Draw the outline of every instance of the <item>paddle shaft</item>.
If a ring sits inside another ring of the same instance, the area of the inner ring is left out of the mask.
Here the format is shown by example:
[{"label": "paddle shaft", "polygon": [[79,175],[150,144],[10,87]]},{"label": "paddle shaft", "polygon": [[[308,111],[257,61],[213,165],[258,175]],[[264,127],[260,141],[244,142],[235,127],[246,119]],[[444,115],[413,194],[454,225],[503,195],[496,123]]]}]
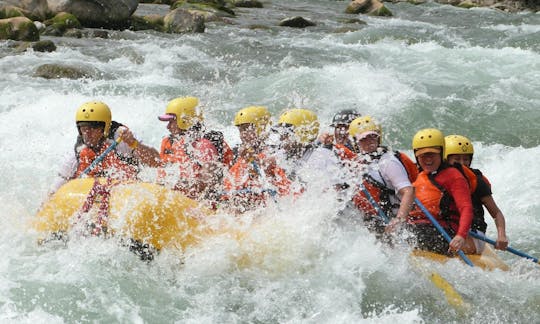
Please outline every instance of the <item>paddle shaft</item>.
[{"label": "paddle shaft", "polygon": [[79,177],[80,178],[88,173],[93,169],[94,169],[96,165],[100,163],[111,151],[115,149],[117,145],[121,142],[121,138],[120,137],[115,141],[100,155],[84,170],[83,171]]},{"label": "paddle shaft", "polygon": [[[508,246],[505,250],[514,254],[540,264],[539,259],[520,251]],[[473,231],[469,231],[469,235],[477,239],[481,240],[490,244],[494,246],[497,245],[495,241],[484,236]]]},{"label": "paddle shaft", "polygon": [[[425,207],[420,201],[418,198],[415,198],[415,203],[419,206],[422,211],[428,218],[436,228],[447,241],[449,243],[450,243],[452,239],[444,229]],[[470,260],[463,252],[464,251],[459,250],[458,253],[459,255],[465,263],[472,267],[474,267],[474,265]]]},{"label": "paddle shaft", "polygon": [[378,214],[381,219],[387,224],[389,223],[389,220],[387,216],[382,209],[369,192],[364,186],[365,185],[361,184],[359,186],[361,190],[366,196],[371,205],[374,207]]}]

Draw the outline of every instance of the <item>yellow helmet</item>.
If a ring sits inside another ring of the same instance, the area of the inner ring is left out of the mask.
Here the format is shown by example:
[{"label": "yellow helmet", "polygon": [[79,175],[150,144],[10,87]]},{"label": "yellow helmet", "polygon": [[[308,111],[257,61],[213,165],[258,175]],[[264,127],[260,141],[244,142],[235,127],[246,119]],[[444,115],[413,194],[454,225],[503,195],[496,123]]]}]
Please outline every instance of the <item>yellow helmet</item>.
[{"label": "yellow helmet", "polygon": [[178,127],[183,130],[187,130],[197,123],[203,121],[202,114],[197,107],[199,102],[198,98],[194,97],[180,97],[170,101],[166,108],[165,115],[159,116],[158,118],[163,121],[171,120],[167,116],[174,115],[176,119]]},{"label": "yellow helmet", "polygon": [[76,113],[76,123],[83,122],[100,122],[104,123],[104,136],[108,136],[110,129],[112,120],[112,116],[110,108],[105,103],[96,101],[92,101],[85,103],[79,107]]},{"label": "yellow helmet", "polygon": [[361,139],[356,137],[362,135],[366,136],[373,133],[378,134],[380,139],[382,136],[382,128],[380,124],[376,123],[374,119],[370,116],[362,116],[355,119],[350,123],[349,128],[349,135],[354,138]]},{"label": "yellow helmet", "polygon": [[450,135],[445,137],[445,149],[444,158],[447,159],[448,155],[455,154],[467,154],[474,155],[474,150],[472,142],[464,136],[458,135]]},{"label": "yellow helmet", "polygon": [[305,109],[294,108],[286,111],[280,116],[278,123],[282,125],[291,125],[297,138],[299,142],[306,144],[313,142],[317,138],[320,126],[317,115],[311,110]]},{"label": "yellow helmet", "polygon": [[267,108],[263,106],[248,106],[238,111],[235,116],[234,121],[234,125],[237,126],[244,124],[255,124],[257,134],[260,135],[266,128],[270,123],[270,119],[271,115]]},{"label": "yellow helmet", "polygon": [[444,135],[440,130],[433,128],[429,128],[427,129],[423,129],[417,132],[413,137],[412,146],[415,156],[428,152],[443,153],[445,145]]}]

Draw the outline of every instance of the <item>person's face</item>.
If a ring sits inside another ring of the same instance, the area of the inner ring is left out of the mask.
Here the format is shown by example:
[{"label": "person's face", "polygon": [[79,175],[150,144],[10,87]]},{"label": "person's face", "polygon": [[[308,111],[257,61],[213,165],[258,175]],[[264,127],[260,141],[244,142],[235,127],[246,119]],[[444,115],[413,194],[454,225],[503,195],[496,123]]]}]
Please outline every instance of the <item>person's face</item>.
[{"label": "person's face", "polygon": [[245,144],[253,144],[256,140],[258,138],[255,125],[253,124],[248,123],[246,124],[242,124],[238,126],[241,141]]},{"label": "person's face", "polygon": [[281,126],[273,129],[268,140],[269,145],[270,145],[285,151],[290,151],[294,148],[295,144],[295,135],[293,129],[290,127],[285,126]]},{"label": "person's face", "polygon": [[348,137],[348,131],[349,125],[345,124],[339,124],[335,126],[334,133],[336,143],[341,144],[343,144],[347,141]]},{"label": "person's face", "polygon": [[452,154],[447,157],[448,164],[452,165],[456,163],[470,167],[472,160],[472,155],[470,154]]},{"label": "person's face", "polygon": [[178,126],[178,124],[176,118],[168,121],[167,126],[167,128],[171,134],[172,135],[178,135],[184,132],[181,130]]},{"label": "person's face", "polygon": [[104,127],[102,126],[91,126],[85,125],[79,127],[84,144],[91,148],[96,148],[100,144],[102,139],[104,136]]},{"label": "person's face", "polygon": [[371,134],[357,141],[360,148],[363,153],[371,153],[376,151],[379,146],[379,136],[375,134]]},{"label": "person's face", "polygon": [[424,153],[417,156],[417,160],[420,165],[422,169],[428,172],[432,172],[438,170],[442,162],[442,158],[440,153],[426,152],[428,153]]}]

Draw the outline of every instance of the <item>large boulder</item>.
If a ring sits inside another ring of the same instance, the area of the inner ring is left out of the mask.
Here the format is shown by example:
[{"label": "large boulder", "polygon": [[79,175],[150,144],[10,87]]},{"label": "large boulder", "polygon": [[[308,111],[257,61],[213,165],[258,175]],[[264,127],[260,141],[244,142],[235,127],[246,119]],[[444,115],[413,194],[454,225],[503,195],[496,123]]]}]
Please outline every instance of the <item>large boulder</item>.
[{"label": "large boulder", "polygon": [[3,19],[15,17],[19,17],[26,16],[25,14],[25,10],[22,9],[11,5],[1,5],[0,8],[0,19]]},{"label": "large boulder", "polygon": [[47,0],[0,0],[0,5],[5,4],[12,5],[22,9],[29,13],[24,15],[34,20],[43,20],[47,19],[50,15],[50,10],[49,12]]},{"label": "large boulder", "polygon": [[297,28],[303,28],[312,26],[316,26],[316,24],[310,20],[304,18],[300,16],[296,16],[294,17],[286,18],[280,21],[279,26],[283,26]]},{"label": "large boulder", "polygon": [[39,77],[47,79],[59,79],[63,78],[68,79],[74,79],[93,78],[98,74],[96,70],[89,68],[79,66],[75,66],[59,64],[44,64],[39,66],[38,66],[34,72],[34,77]]},{"label": "large boulder", "polygon": [[22,52],[26,51],[31,48],[33,51],[38,52],[52,52],[56,50],[56,45],[50,40],[40,40],[42,41],[32,42],[23,42],[18,45],[16,49],[17,52]]},{"label": "large boulder", "polygon": [[[213,0],[178,0],[171,6],[171,10],[179,8],[198,12],[204,15],[207,21],[216,20],[220,20],[213,18],[226,17],[235,17],[235,12],[231,9],[227,7],[225,1]],[[212,17],[212,20],[207,18]]]},{"label": "large boulder", "polygon": [[365,14],[375,16],[392,16],[392,13],[378,0],[353,0],[347,7],[345,11],[346,13],[355,14],[360,14],[358,13]]},{"label": "large boulder", "polygon": [[205,29],[205,19],[202,15],[183,9],[179,8],[173,10],[167,14],[164,18],[164,27],[166,32],[173,33],[186,33],[190,32],[197,33],[203,33]]},{"label": "large boulder", "polygon": [[45,35],[59,36],[63,35],[67,30],[72,29],[77,29],[81,28],[81,24],[75,16],[70,13],[65,12],[61,12],[56,15],[52,18],[43,22],[46,26],[44,33]]},{"label": "large boulder", "polygon": [[0,39],[8,39],[26,41],[35,41],[39,40],[39,33],[37,28],[31,20],[25,17],[15,17],[11,18],[5,19],[0,19]]},{"label": "large boulder", "polygon": [[87,27],[118,28],[128,27],[130,18],[137,8],[138,4],[138,0],[48,0],[50,10],[55,14],[62,12],[69,12],[76,16],[81,23]]},{"label": "large boulder", "polygon": [[251,8],[263,8],[263,4],[260,1],[256,0],[231,0],[229,3],[234,6],[236,7]]},{"label": "large boulder", "polygon": [[131,17],[131,21],[130,30],[138,31],[139,30],[154,30],[162,32],[165,31],[164,26],[164,17],[160,15],[156,14],[152,14],[150,15],[142,16],[134,15]]}]

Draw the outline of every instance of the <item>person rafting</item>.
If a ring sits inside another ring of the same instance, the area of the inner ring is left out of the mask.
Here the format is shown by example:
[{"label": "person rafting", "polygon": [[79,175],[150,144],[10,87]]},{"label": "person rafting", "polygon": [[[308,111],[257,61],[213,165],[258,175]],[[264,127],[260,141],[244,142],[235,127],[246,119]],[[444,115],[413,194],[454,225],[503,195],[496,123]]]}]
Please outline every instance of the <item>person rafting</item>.
[{"label": "person rafting", "polygon": [[[112,115],[109,106],[103,102],[97,101],[91,101],[83,104],[77,109],[75,119],[78,135],[74,149],[61,166],[58,176],[51,189],[51,195],[62,185],[72,179],[83,176],[113,178],[117,180],[134,180],[141,166],[157,167],[159,163],[159,154],[156,149],[146,145],[136,138],[130,130],[124,125],[112,120]],[[105,151],[114,147],[110,153]]]},{"label": "person rafting", "polygon": [[199,101],[197,97],[178,97],[169,102],[163,115],[158,116],[159,121],[167,122],[168,135],[162,139],[159,155],[162,163],[159,174],[160,182],[173,189],[180,191],[190,198],[195,199],[201,199],[215,192],[220,180],[220,165],[218,149],[211,140],[204,137],[203,122],[203,115],[198,107]]},{"label": "person rafting", "polygon": [[[462,165],[467,179],[471,188],[474,215],[472,223],[471,230],[479,234],[484,236],[487,228],[487,224],[484,217],[484,205],[493,218],[497,229],[497,236],[495,248],[501,250],[505,250],[509,243],[506,235],[505,222],[505,217],[492,196],[491,185],[488,179],[484,176],[480,170],[470,168],[474,154],[474,148],[472,143],[467,137],[460,135],[450,135],[445,137],[445,159],[448,164],[457,166]],[[481,254],[485,247],[485,242],[469,236],[467,240],[473,240],[476,253]],[[472,172],[466,172],[468,167]]]},{"label": "person rafting", "polygon": [[359,151],[359,148],[355,141],[351,139],[348,132],[350,123],[355,119],[361,116],[361,114],[355,110],[351,109],[346,109],[340,111],[333,116],[332,122],[330,126],[335,129],[333,135],[328,133],[322,133],[317,140],[326,148],[332,149],[338,156],[342,160],[352,160]]},{"label": "person rafting", "polygon": [[[348,131],[350,135],[356,142],[359,148],[360,152],[357,158],[358,165],[362,174],[360,188],[353,198],[354,205],[362,212],[364,221],[368,229],[381,236],[389,221],[391,227],[406,219],[412,207],[415,198],[414,189],[411,183],[409,175],[402,161],[396,157],[396,153],[381,145],[382,140],[382,127],[370,116],[363,116],[353,120],[350,124]],[[416,176],[416,172],[410,176],[414,179]],[[409,158],[410,164],[414,163]],[[415,165],[413,171],[417,171]]]},{"label": "person rafting", "polygon": [[291,183],[284,170],[277,165],[275,158],[268,156],[265,143],[271,116],[267,108],[262,106],[250,106],[242,109],[237,112],[234,119],[234,124],[239,130],[241,144],[235,149],[236,153],[235,163],[224,178],[223,188],[224,192],[222,199],[237,212],[241,213],[259,206],[264,206],[268,198],[277,195],[288,195]]},{"label": "person rafting", "polygon": [[429,128],[418,131],[413,137],[412,146],[420,172],[414,184],[417,199],[436,220],[452,239],[449,243],[426,215],[420,206],[416,205],[407,218],[407,227],[414,235],[416,240],[415,244],[418,248],[442,254],[451,254],[461,250],[466,253],[474,253],[474,247],[466,246],[466,240],[473,218],[473,209],[469,187],[467,180],[459,170],[449,165],[443,160],[445,144],[443,133],[439,129]]},{"label": "person rafting", "polygon": [[[336,155],[330,150],[316,144],[316,140],[319,132],[319,123],[317,115],[309,109],[294,108],[285,111],[280,116],[278,122],[272,129],[269,140],[269,145],[274,149],[274,153],[278,156],[278,161],[285,170],[295,185],[301,185],[292,191],[297,193],[303,191],[307,183],[322,182],[322,187],[341,187],[343,183],[343,170]],[[320,176],[324,174],[329,176],[325,177]]]}]

